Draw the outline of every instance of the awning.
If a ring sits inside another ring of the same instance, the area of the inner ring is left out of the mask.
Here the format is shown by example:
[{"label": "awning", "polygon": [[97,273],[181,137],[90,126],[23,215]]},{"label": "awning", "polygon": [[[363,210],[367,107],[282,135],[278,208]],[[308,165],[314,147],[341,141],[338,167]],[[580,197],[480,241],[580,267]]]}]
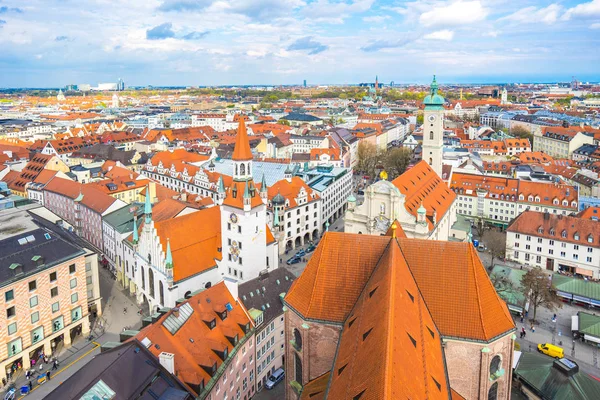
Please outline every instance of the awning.
[{"label": "awning", "polygon": [[600,344],[600,338],[593,336],[585,334],[584,337],[585,340],[593,342],[598,343]]},{"label": "awning", "polygon": [[516,368],[521,357],[522,353],[521,351],[514,351],[513,361],[513,365],[512,366],[513,370]]},{"label": "awning", "polygon": [[575,315],[571,317],[572,324],[571,325],[571,330],[574,331],[578,331],[579,329],[579,316],[577,315]]},{"label": "awning", "polygon": [[575,267],[575,273],[580,274],[586,276],[592,277],[593,276],[593,272],[589,270],[582,268]]}]

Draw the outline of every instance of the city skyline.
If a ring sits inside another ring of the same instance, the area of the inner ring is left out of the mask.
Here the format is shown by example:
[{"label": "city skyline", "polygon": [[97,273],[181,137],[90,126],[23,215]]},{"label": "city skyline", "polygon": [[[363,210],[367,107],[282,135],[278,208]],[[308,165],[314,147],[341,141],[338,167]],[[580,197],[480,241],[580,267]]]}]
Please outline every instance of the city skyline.
[{"label": "city skyline", "polygon": [[171,0],[131,1],[126,8],[104,1],[75,2],[69,1],[28,1],[0,0],[0,87],[63,87],[68,84],[110,82],[122,77],[130,86],[294,85],[307,80],[309,84],[349,84],[371,81],[377,73],[381,82],[426,84],[436,72],[444,83],[509,83],[570,81],[572,76],[583,82],[600,80],[595,64],[599,63],[600,0],[555,2],[539,1],[512,2],[500,0],[427,1],[423,2],[359,0],[340,1],[264,0],[212,1]]}]

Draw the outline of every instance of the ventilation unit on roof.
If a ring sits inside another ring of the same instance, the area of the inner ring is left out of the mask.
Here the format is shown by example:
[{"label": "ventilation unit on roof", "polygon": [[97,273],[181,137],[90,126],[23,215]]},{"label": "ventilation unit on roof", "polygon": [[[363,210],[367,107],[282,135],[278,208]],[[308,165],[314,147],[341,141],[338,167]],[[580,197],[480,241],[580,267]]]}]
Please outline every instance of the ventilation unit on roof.
[{"label": "ventilation unit on roof", "polygon": [[147,337],[143,337],[145,338],[141,340],[141,343],[147,348],[149,348],[151,346],[152,342]]},{"label": "ventilation unit on roof", "polygon": [[45,239],[50,240],[51,238],[50,234],[46,233],[44,235]]},{"label": "ventilation unit on roof", "polygon": [[225,306],[228,311],[232,311],[233,309],[232,305],[230,303],[226,303],[226,305]]}]

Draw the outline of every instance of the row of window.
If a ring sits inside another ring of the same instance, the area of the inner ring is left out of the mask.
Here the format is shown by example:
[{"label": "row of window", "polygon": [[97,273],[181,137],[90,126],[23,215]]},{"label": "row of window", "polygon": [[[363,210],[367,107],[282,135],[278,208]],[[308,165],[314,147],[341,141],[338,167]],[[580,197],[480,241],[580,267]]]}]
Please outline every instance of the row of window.
[{"label": "row of window", "polygon": [[[5,300],[7,303],[14,300],[14,288],[5,292]],[[37,280],[33,280],[28,283],[29,291],[31,292],[37,290]],[[57,272],[51,272],[49,275],[49,279],[50,283],[57,282]],[[58,293],[58,289],[58,287],[51,288],[51,297],[55,297]],[[77,265],[73,264],[69,266],[69,272],[72,274],[76,272],[76,266]],[[74,278],[70,280],[71,288],[77,287],[77,279]]]}]

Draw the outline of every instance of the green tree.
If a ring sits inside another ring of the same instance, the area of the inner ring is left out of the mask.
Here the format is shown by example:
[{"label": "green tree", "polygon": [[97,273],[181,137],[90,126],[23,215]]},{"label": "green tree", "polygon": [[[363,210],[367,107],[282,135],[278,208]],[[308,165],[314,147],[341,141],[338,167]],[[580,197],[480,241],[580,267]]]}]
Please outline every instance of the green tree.
[{"label": "green tree", "polygon": [[285,119],[281,119],[277,121],[279,122],[277,123],[284,125],[289,126],[291,125],[289,121]]},{"label": "green tree", "polygon": [[417,125],[422,125],[424,122],[424,115],[421,111],[417,116],[416,121]]},{"label": "green tree", "polygon": [[533,313],[532,322],[535,322],[537,309],[540,306],[544,307],[551,311],[555,310],[557,308],[562,308],[562,304],[557,295],[551,286],[549,276],[539,267],[534,267],[527,272],[522,278],[521,285],[523,293],[529,300],[531,306],[533,306]]},{"label": "green tree", "polygon": [[525,139],[529,139],[531,145],[533,142],[533,134],[528,130],[527,129],[520,126],[516,126],[510,130],[510,134],[515,137]]},{"label": "green tree", "polygon": [[386,153],[384,158],[383,163],[384,168],[388,175],[388,178],[390,181],[394,179],[398,176],[404,173],[410,162],[412,158],[412,151],[407,148],[393,148]]}]

